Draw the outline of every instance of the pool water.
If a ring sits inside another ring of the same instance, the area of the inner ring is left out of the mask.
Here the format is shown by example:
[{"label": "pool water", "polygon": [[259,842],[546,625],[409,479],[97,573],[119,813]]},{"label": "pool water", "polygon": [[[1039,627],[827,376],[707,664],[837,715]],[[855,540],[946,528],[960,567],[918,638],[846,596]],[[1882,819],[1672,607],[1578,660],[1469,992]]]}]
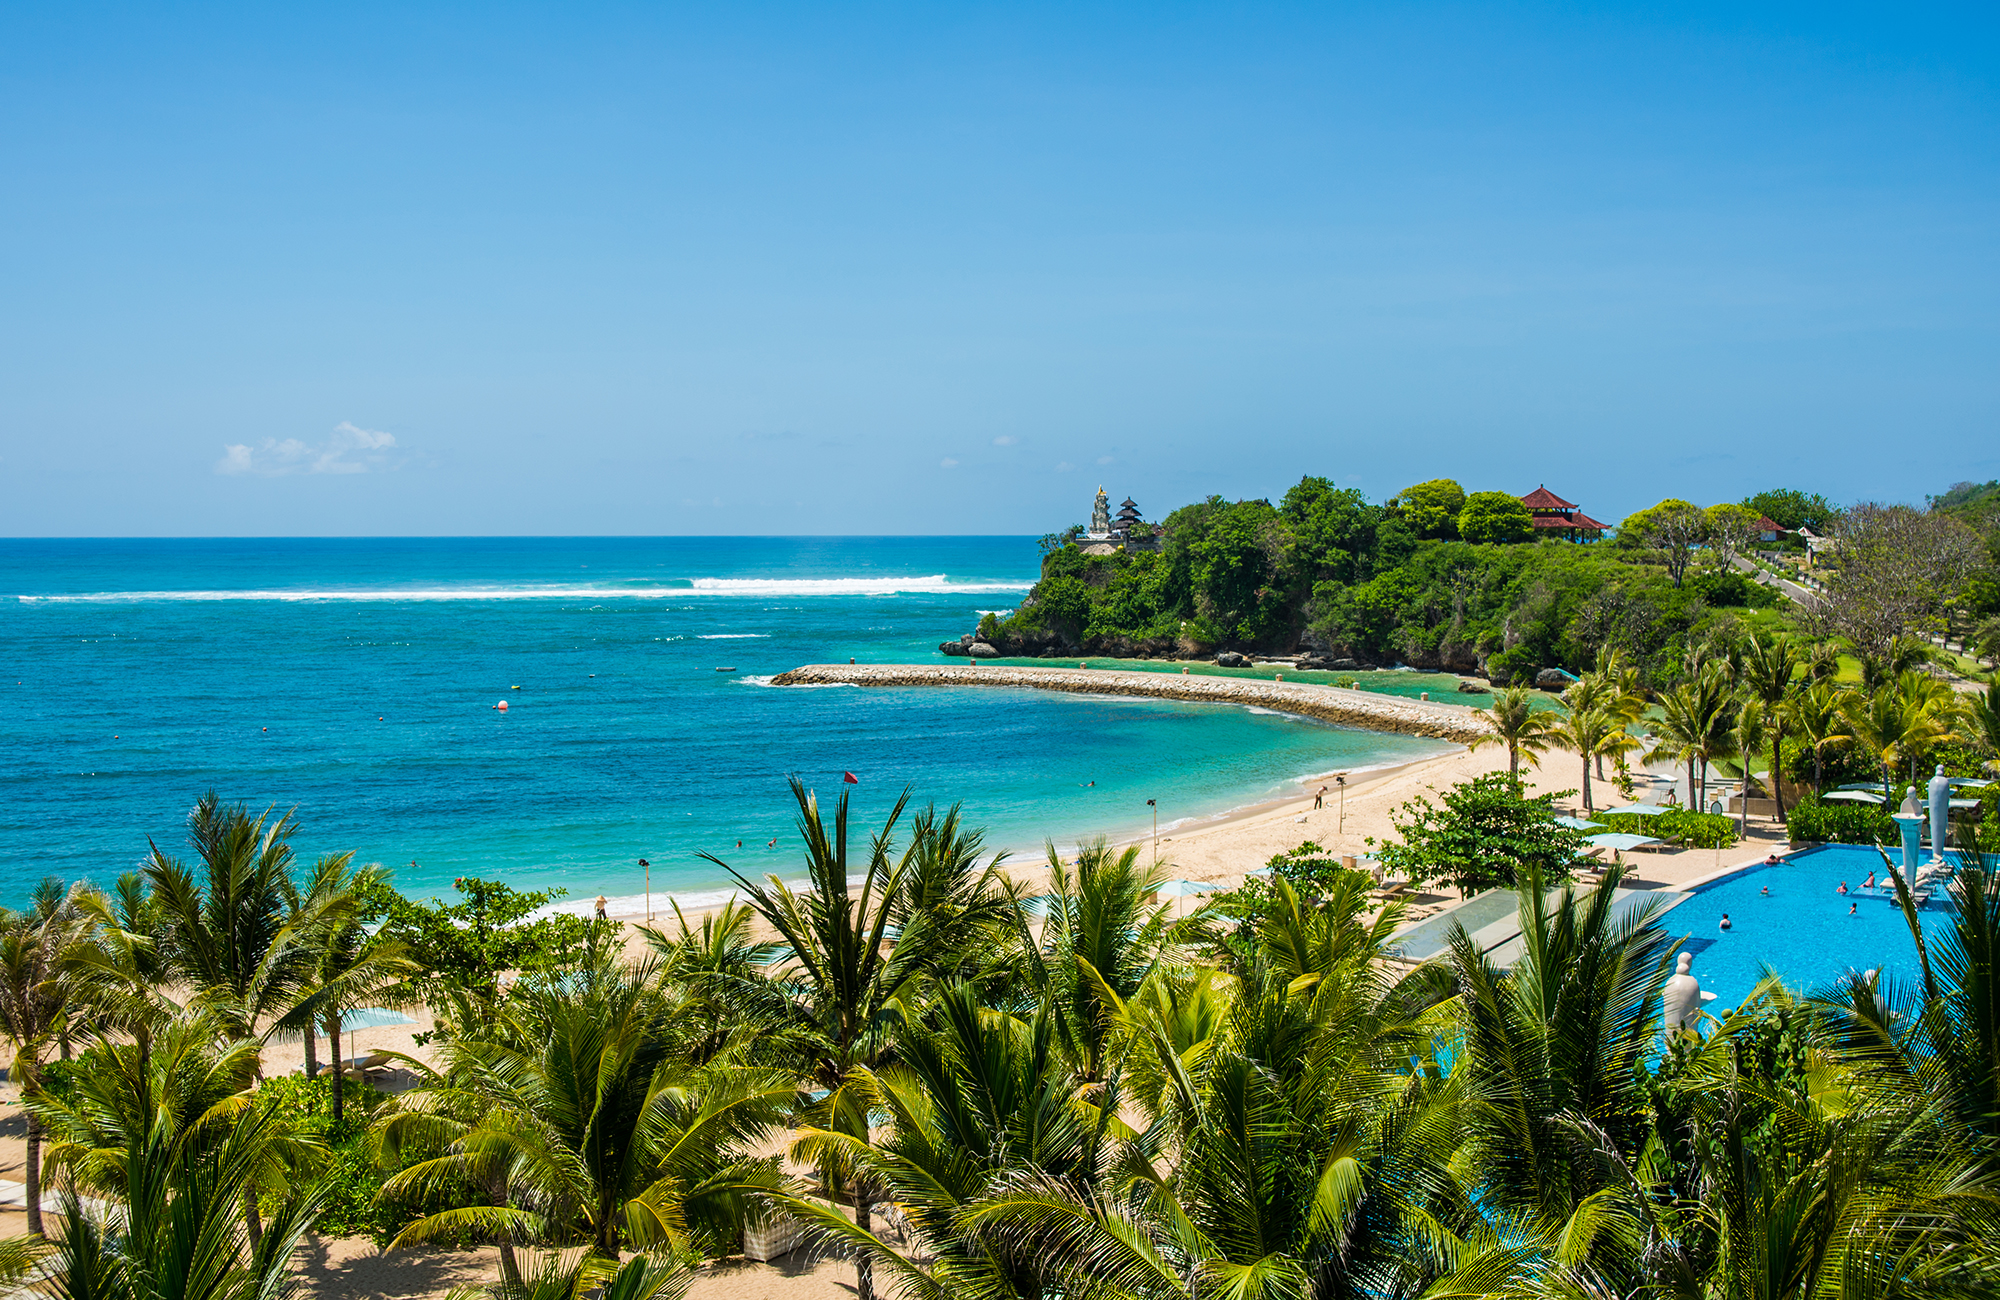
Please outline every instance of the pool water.
[{"label": "pool water", "polygon": [[[1883,859],[1872,847],[1829,845],[1795,854],[1779,865],[1760,866],[1698,888],[1686,901],[1665,914],[1660,923],[1671,935],[1688,937],[1681,950],[1694,953],[1692,969],[1704,989],[1718,995],[1707,1009],[1718,1015],[1747,998],[1769,966],[1797,993],[1816,993],[1851,970],[1879,969],[1903,981],[1921,977],[1915,947],[1894,892],[1859,889],[1872,872],[1880,880]],[[1950,924],[1949,902],[1940,890],[1917,913],[1928,938]],[[1718,924],[1726,912],[1733,926],[1725,933]],[[1837,893],[1843,880],[1851,892]]]}]

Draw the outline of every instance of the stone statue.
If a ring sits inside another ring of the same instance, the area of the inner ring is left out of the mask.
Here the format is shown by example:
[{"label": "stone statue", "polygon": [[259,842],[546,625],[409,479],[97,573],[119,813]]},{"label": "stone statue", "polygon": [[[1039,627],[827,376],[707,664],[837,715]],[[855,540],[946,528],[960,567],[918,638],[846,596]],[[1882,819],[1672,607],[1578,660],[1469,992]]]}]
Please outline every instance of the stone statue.
[{"label": "stone statue", "polygon": [[1944,852],[1947,843],[1950,783],[1943,773],[1942,764],[1938,764],[1928,789],[1931,820],[1932,844],[1931,864],[1941,866],[1945,864]]},{"label": "stone statue", "polygon": [[1108,498],[1101,485],[1096,494],[1090,527],[1087,534],[1091,539],[1098,540],[1109,538],[1111,530]]},{"label": "stone statue", "polygon": [[1676,973],[1666,981],[1663,992],[1663,1011],[1666,1031],[1670,1034],[1681,1029],[1694,1030],[1699,1019],[1703,993],[1697,979],[1691,973],[1692,954],[1681,952],[1678,958]]}]

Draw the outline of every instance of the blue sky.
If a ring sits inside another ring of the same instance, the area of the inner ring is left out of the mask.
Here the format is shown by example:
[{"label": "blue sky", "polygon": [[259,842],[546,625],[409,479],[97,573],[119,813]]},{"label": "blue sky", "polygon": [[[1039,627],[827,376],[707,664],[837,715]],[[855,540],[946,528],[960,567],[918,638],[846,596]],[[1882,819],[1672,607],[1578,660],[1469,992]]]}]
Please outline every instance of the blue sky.
[{"label": "blue sky", "polygon": [[717,7],[0,6],[0,535],[1040,532],[1081,520],[1098,482],[1156,514],[1204,494],[1274,497],[1306,472],[1382,497],[1428,476],[1523,492],[1543,481],[1607,520],[1671,494],[1708,502],[1775,485],[1907,499],[2000,472],[2000,125],[1993,21],[1985,10],[1826,7],[735,5]]}]

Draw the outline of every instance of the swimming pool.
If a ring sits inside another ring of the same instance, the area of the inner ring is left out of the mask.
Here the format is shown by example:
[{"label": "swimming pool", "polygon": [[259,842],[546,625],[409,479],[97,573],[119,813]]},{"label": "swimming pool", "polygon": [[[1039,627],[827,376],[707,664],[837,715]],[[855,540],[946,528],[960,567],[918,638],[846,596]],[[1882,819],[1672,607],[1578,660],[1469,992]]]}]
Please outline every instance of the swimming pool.
[{"label": "swimming pool", "polygon": [[[1894,893],[1858,888],[1872,872],[1879,878],[1883,860],[1872,847],[1829,845],[1792,855],[1779,865],[1757,867],[1696,888],[1688,899],[1661,918],[1661,926],[1674,936],[1688,936],[1681,950],[1694,953],[1693,973],[1716,998],[1707,1008],[1716,1015],[1739,1004],[1750,993],[1768,965],[1799,993],[1817,992],[1850,970],[1880,969],[1912,981],[1920,975],[1915,948]],[[1941,890],[1918,913],[1928,935],[1950,922],[1950,907]],[[1718,925],[1726,912],[1733,926],[1725,933]],[[1851,893],[1837,893],[1843,881]]]}]

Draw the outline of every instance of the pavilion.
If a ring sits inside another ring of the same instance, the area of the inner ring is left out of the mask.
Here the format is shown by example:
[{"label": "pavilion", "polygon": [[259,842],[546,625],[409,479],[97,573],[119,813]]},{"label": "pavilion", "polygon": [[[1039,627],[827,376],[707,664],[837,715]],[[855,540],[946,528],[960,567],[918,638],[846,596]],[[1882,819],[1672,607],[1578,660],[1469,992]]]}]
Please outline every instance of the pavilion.
[{"label": "pavilion", "polygon": [[1600,539],[1608,525],[1594,519],[1582,512],[1576,504],[1565,500],[1548,491],[1545,486],[1539,486],[1535,491],[1521,498],[1522,503],[1531,512],[1531,523],[1539,536],[1552,536],[1571,541],[1586,542]]}]

